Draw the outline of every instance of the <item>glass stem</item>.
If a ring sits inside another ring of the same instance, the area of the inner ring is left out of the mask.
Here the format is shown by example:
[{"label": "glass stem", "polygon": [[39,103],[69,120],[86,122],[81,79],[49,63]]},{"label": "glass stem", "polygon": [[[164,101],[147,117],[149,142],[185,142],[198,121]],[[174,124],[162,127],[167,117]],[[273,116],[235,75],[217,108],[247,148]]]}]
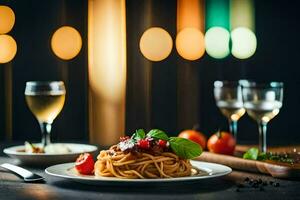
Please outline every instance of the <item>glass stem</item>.
[{"label": "glass stem", "polygon": [[236,121],[229,119],[229,126],[230,132],[234,137],[237,142],[237,121]]},{"label": "glass stem", "polygon": [[265,152],[263,153],[267,152],[266,136],[267,128],[267,123],[263,122],[259,121],[261,122],[258,122],[259,132],[259,148],[260,152]]},{"label": "glass stem", "polygon": [[38,123],[40,124],[41,131],[42,135],[42,141],[41,141],[43,148],[51,143],[50,136],[51,128],[51,124],[49,123],[43,122]]}]

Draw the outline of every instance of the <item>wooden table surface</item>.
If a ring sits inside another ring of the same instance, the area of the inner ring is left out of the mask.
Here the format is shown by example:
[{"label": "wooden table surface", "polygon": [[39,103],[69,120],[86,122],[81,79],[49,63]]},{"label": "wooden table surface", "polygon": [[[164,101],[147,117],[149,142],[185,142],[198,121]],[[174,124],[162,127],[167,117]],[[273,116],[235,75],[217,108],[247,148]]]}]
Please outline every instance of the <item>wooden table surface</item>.
[{"label": "wooden table surface", "polygon": [[[268,176],[243,172],[235,171],[225,177],[208,180],[203,180],[197,183],[180,185],[174,185],[160,186],[154,185],[150,188],[138,186],[134,187],[126,186],[119,187],[97,186],[90,186],[50,176],[44,173],[44,169],[25,167],[45,177],[45,183],[25,183],[18,177],[4,169],[0,169],[0,199],[6,200],[15,199],[28,199],[32,200],[39,199],[43,200],[50,199],[59,199],[63,200],[70,199],[120,199],[124,200],[128,199],[145,200],[149,199],[153,200],[166,199],[183,199],[187,200],[192,199],[253,199],[300,199],[300,180],[279,180]],[[263,191],[253,188],[241,188],[239,192],[236,191],[237,188],[236,183],[242,183],[246,177],[254,179],[261,179],[265,181],[274,181],[280,183],[279,187],[269,186],[265,186]],[[7,162],[15,165],[16,161],[0,153],[0,164]],[[10,144],[0,145],[1,151],[6,146],[11,146]]]}]

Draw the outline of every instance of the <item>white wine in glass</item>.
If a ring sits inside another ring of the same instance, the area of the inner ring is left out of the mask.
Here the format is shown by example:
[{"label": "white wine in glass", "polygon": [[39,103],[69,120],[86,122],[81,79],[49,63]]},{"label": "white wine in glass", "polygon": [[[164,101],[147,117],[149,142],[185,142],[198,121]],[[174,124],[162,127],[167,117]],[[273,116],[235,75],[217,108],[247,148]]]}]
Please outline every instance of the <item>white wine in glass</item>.
[{"label": "white wine in glass", "polygon": [[283,94],[283,83],[279,82],[272,82],[267,84],[263,84],[252,82],[247,83],[249,84],[242,85],[242,90],[244,105],[249,116],[254,119],[258,123],[259,131],[259,148],[261,152],[266,152],[267,150],[266,136],[267,130],[267,123],[271,120],[277,115],[278,115],[279,111],[282,106]]},{"label": "white wine in glass", "polygon": [[51,127],[54,120],[61,111],[64,105],[65,99],[65,95],[66,93],[64,83],[60,81],[55,81],[51,82],[26,82],[25,97],[28,106],[31,111],[37,119],[40,125],[42,133],[42,143],[43,147],[51,143],[50,137]]},{"label": "white wine in glass", "polygon": [[240,118],[244,115],[245,111],[243,104],[241,87],[238,82],[224,81],[215,81],[214,84],[214,95],[216,102],[217,105],[223,115],[228,119],[230,132],[234,135],[234,136],[237,141],[237,123]]},{"label": "white wine in glass", "polygon": [[221,112],[225,117],[234,121],[237,121],[244,115],[245,111],[244,106],[243,108],[243,103],[236,101],[229,100],[227,101],[219,101],[217,102],[217,106],[218,106]]},{"label": "white wine in glass", "polygon": [[281,107],[282,107],[282,103],[278,101],[270,101],[272,102],[266,101],[253,101],[251,102],[245,102],[245,104],[244,105],[247,110],[248,115],[257,121],[261,121],[262,122],[267,123],[272,119],[278,114]]}]

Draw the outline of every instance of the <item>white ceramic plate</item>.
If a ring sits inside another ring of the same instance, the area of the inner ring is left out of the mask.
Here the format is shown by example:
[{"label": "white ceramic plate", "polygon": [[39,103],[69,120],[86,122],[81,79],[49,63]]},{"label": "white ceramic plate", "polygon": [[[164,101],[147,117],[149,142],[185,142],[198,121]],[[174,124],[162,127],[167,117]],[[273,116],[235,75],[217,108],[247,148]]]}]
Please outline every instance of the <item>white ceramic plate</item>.
[{"label": "white ceramic plate", "polygon": [[14,158],[18,160],[23,164],[34,165],[51,165],[61,163],[70,162],[74,162],[78,156],[82,153],[86,152],[94,154],[97,150],[97,147],[92,145],[83,144],[65,143],[55,143],[54,145],[58,144],[59,145],[64,145],[70,149],[71,151],[67,153],[29,153],[23,152],[21,151],[25,149],[24,145],[10,147],[3,150],[3,152],[12,158]]},{"label": "white ceramic plate", "polygon": [[168,178],[161,179],[163,178],[157,179],[124,179],[113,177],[96,177],[92,175],[82,175],[78,174],[74,168],[74,163],[70,163],[60,164],[49,167],[45,169],[45,172],[50,175],[67,179],[86,184],[93,185],[123,185],[133,184],[138,186],[148,184],[155,184],[178,183],[184,183],[198,181],[205,179],[208,179],[223,176],[228,174],[233,170],[226,166],[218,164],[199,161],[191,161],[192,165],[202,171],[202,173],[194,175],[188,177]]}]

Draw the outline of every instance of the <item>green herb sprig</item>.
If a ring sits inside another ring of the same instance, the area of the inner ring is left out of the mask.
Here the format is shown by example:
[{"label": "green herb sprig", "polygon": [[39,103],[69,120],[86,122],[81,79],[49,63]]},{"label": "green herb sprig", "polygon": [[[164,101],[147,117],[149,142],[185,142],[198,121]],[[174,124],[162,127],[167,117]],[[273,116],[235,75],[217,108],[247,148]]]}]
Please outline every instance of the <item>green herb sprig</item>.
[{"label": "green herb sprig", "polygon": [[246,153],[244,153],[243,157],[244,159],[257,160],[262,161],[269,160],[281,162],[292,164],[294,163],[294,159],[289,157],[287,154],[282,155],[278,154],[275,154],[271,152],[264,153],[259,151],[257,148],[253,147],[254,148],[250,148]]},{"label": "green herb sprig", "polygon": [[132,136],[131,138],[135,141],[142,139],[144,139],[146,134],[145,135],[145,131],[143,129],[140,129],[136,130],[136,131]]}]

